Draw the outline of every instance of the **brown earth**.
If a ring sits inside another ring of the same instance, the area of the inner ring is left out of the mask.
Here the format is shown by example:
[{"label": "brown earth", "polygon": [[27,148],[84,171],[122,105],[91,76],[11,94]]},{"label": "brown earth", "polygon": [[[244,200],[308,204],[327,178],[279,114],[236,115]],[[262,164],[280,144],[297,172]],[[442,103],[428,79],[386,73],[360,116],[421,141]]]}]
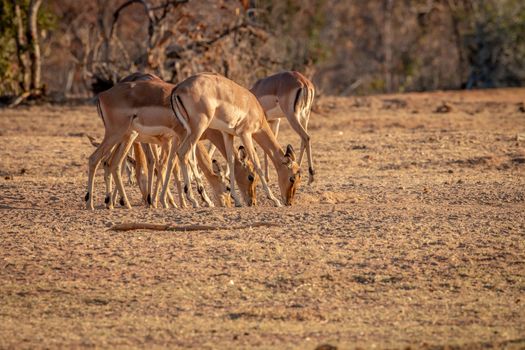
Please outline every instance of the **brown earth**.
[{"label": "brown earth", "polygon": [[[310,121],[318,177],[314,186],[301,185],[296,206],[284,208],[271,208],[259,189],[260,205],[254,208],[144,209],[137,190],[127,186],[134,209],[102,210],[102,177],[99,171],[95,196],[98,209],[92,212],[83,209],[86,178],[86,159],[93,150],[85,135],[103,136],[103,126],[93,107],[33,107],[0,111],[0,348],[121,347],[312,349],[323,343],[343,348],[525,348],[525,109],[525,89],[509,89],[472,92],[446,92],[348,98],[323,98]],[[107,230],[112,224],[128,222],[222,224],[226,229],[218,231],[176,232],[135,231],[120,233]],[[259,221],[278,223],[278,227],[231,230],[228,226]],[[298,138],[284,127],[279,141],[298,143]]]}]

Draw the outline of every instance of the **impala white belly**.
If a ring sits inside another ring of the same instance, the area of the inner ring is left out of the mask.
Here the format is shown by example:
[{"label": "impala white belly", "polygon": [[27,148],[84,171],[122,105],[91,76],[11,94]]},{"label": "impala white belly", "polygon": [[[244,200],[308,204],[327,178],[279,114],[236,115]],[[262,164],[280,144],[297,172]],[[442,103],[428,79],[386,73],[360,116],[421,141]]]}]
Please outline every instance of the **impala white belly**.
[{"label": "impala white belly", "polygon": [[230,134],[235,134],[235,126],[237,124],[232,121],[225,121],[220,119],[216,117],[214,117],[211,121],[209,128],[214,129]]},{"label": "impala white belly", "polygon": [[270,95],[266,95],[268,96],[263,96],[258,98],[259,101],[265,112],[267,120],[273,120],[285,117],[285,115],[281,108],[278,100],[276,96]]},{"label": "impala white belly", "polygon": [[141,135],[148,136],[175,136],[176,134],[173,130],[173,129],[163,126],[152,126],[140,124],[141,123],[135,120],[134,120],[132,124],[132,129],[136,131]]},{"label": "impala white belly", "polygon": [[170,126],[163,123],[169,121],[173,112],[169,109],[161,107],[152,106],[135,109],[130,109],[126,111],[129,115],[135,116],[132,122],[132,129],[136,131],[144,137],[153,136],[169,136],[171,137],[176,135],[175,131]]},{"label": "impala white belly", "polygon": [[281,108],[279,104],[276,104],[273,108],[265,111],[266,116],[267,120],[272,120],[276,119],[283,118],[285,115]]}]

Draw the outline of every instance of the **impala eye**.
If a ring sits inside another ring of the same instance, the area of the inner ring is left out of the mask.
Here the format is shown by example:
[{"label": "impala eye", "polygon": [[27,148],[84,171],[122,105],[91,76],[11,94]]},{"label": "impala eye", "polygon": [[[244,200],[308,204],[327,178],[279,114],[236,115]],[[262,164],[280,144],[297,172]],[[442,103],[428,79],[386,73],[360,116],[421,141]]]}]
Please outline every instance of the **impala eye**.
[{"label": "impala eye", "polygon": [[251,182],[255,181],[254,180],[254,176],[251,174],[249,175],[248,176],[248,180]]},{"label": "impala eye", "polygon": [[290,182],[293,183],[295,182],[295,177],[293,176],[289,178]]}]

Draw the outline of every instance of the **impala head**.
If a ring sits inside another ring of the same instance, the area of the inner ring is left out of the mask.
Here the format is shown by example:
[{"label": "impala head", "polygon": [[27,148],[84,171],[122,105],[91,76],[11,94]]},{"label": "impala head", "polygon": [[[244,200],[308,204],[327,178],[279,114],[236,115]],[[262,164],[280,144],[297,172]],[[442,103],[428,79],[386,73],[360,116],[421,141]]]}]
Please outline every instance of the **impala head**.
[{"label": "impala head", "polygon": [[223,170],[217,160],[213,159],[212,164],[213,172],[217,177],[219,179],[220,187],[219,201],[223,207],[231,207],[232,205],[231,199],[229,182]]},{"label": "impala head", "polygon": [[288,145],[284,156],[282,162],[283,166],[279,170],[279,185],[281,192],[282,199],[285,205],[292,205],[295,193],[300,183],[301,177],[301,173],[299,165],[295,162],[296,158],[295,153],[292,146]]},{"label": "impala head", "polygon": [[259,179],[256,173],[255,168],[252,162],[248,159],[247,154],[245,148],[241,145],[238,150],[238,158],[239,162],[236,162],[235,166],[236,182],[243,197],[245,202],[249,206],[256,206],[256,191],[257,183]]}]

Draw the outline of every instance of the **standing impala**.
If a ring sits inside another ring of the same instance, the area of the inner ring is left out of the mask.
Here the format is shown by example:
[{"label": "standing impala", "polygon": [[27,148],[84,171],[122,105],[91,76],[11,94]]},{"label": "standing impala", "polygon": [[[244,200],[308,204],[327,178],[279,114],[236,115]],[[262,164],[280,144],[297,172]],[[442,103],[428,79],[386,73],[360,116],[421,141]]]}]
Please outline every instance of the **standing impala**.
[{"label": "standing impala", "polygon": [[[177,85],[171,94],[171,103],[176,116],[186,131],[177,151],[180,161],[185,184],[185,192],[190,202],[195,202],[191,191],[188,164],[195,173],[196,164],[193,156],[197,142],[208,128],[221,131],[224,139],[230,175],[230,187],[236,206],[240,206],[240,201],[235,189],[234,176],[234,159],[233,136],[239,136],[245,148],[247,156],[253,163],[268,197],[277,206],[281,206],[281,202],[274,196],[264,178],[254,147],[252,137],[256,140],[273,162],[278,174],[278,181],[281,192],[281,196],[286,205],[291,205],[298,185],[300,181],[300,167],[295,161],[295,154],[289,144],[285,153],[280,147],[266,120],[264,111],[254,95],[248,90],[221,75],[210,73],[203,73],[191,77]],[[171,158],[168,164],[168,171],[173,166]]]},{"label": "standing impala", "polygon": [[[314,172],[311,150],[310,136],[307,132],[308,123],[315,93],[314,84],[300,73],[295,71],[288,71],[279,73],[257,81],[253,86],[250,91],[256,95],[265,112],[269,125],[277,138],[281,118],[286,117],[294,131],[301,137],[301,146],[299,158],[299,167],[302,163],[303,156],[305,149],[308,158],[309,172],[309,185],[314,181]],[[267,181],[269,173],[267,157],[265,155],[265,175]]]},{"label": "standing impala", "polygon": [[[104,123],[105,129],[104,139],[89,159],[88,188],[85,198],[87,209],[93,209],[93,195],[94,175],[101,160],[106,159],[111,155],[110,169],[124,204],[127,208],[131,208],[124,189],[121,176],[122,162],[134,141],[158,144],[172,139],[172,145],[177,145],[177,140],[184,134],[184,130],[178,121],[174,116],[170,106],[170,94],[174,85],[155,80],[117,84],[111,89],[100,94],[98,100],[98,107]],[[194,175],[198,184],[201,196],[208,206],[214,206],[204,190],[200,173],[195,168]]]},{"label": "standing impala", "polygon": [[[211,186],[218,202],[223,206],[230,206],[230,197],[229,193],[225,196],[224,175],[218,163],[214,160],[212,165],[211,160],[203,146],[199,143],[196,153],[198,165]],[[146,178],[149,190],[145,194],[145,198],[149,198],[150,205],[156,206],[156,201],[158,198],[159,181],[162,177],[158,176],[153,196],[146,196],[152,192],[153,168],[156,168],[158,174],[165,173],[167,161],[163,162],[167,159],[166,148],[162,150],[162,155],[166,156],[162,159],[158,159],[156,150],[147,144],[141,144],[145,151],[140,153],[140,147],[138,147],[139,152],[134,152],[137,154],[141,153],[146,154],[147,162],[135,162],[137,174],[141,174],[150,170]],[[247,205],[251,206],[256,204],[256,188],[258,177],[255,173],[253,165],[246,157],[246,154],[240,150],[235,158],[236,181]],[[209,140],[222,154],[226,159],[226,153],[222,134],[216,130],[208,129],[201,138]],[[120,83],[142,81],[149,81],[153,80],[163,82],[161,78],[153,74],[136,72],[129,75],[119,81]],[[181,207],[185,207],[184,197],[178,176],[179,169],[176,161],[173,173],[178,189]],[[165,195],[161,200],[164,206],[167,207],[166,199]],[[172,202],[172,196],[167,188],[168,199]],[[133,147],[138,146],[136,142]],[[147,170],[141,169],[142,166]]]},{"label": "standing impala", "polygon": [[[88,189],[86,196],[86,204],[89,209],[93,208],[92,190],[94,181],[94,173],[101,159],[112,159],[103,165],[108,168],[107,174],[113,172],[108,170],[110,165],[116,166],[115,153],[125,154],[124,149],[127,138],[132,132],[133,126],[139,119],[151,126],[137,137],[135,147],[139,141],[166,145],[170,138],[181,133],[182,128],[174,116],[169,101],[169,94],[175,85],[163,82],[158,76],[134,74],[125,79],[134,79],[119,85],[100,95],[99,104],[99,112],[104,122],[105,128],[104,145],[100,145],[90,158]],[[224,206],[228,206],[229,198],[229,187],[224,185],[222,172],[218,164],[212,163],[207,155],[204,147],[199,147],[196,153],[200,168],[209,182],[218,201]],[[255,194],[256,178],[251,167],[251,163],[240,157],[236,157],[237,181],[244,193],[249,195],[244,197],[248,205],[255,205]],[[157,191],[152,191],[153,168],[157,168],[158,176],[166,170],[160,171],[156,165],[158,161],[150,147],[145,147],[148,162],[137,162],[137,174],[149,173],[145,177],[148,185],[140,187],[147,187],[145,196],[150,204],[155,202]],[[221,135],[211,130],[203,136],[213,142],[221,152],[226,152]],[[160,199],[166,208],[165,196]],[[143,152],[136,152],[141,149],[138,147],[135,152],[137,156]],[[105,203],[112,203],[109,195]],[[127,198],[122,200],[128,207]],[[106,192],[111,193],[110,185]],[[183,202],[181,196],[181,206],[185,206]],[[161,164],[161,168],[165,168],[165,164]],[[142,165],[146,170],[140,169]]]}]

